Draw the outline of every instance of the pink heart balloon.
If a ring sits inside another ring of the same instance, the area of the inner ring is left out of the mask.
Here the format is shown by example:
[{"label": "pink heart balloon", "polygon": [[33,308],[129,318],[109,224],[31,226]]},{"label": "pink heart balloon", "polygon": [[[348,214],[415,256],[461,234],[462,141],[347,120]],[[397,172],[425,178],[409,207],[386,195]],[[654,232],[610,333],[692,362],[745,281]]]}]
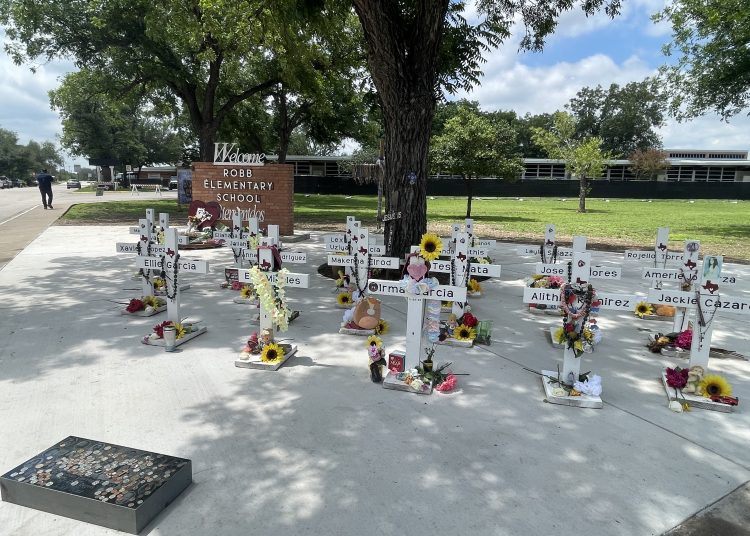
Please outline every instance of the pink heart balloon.
[{"label": "pink heart balloon", "polygon": [[429,269],[426,263],[418,263],[410,262],[406,269],[409,275],[416,281],[420,281],[424,278],[427,273]]}]

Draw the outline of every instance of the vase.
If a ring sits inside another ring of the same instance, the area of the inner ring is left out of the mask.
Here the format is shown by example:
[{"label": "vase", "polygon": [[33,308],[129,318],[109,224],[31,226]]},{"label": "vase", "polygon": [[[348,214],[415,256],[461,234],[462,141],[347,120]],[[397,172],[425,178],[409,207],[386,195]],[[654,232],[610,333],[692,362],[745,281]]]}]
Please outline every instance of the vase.
[{"label": "vase", "polygon": [[574,349],[566,347],[564,348],[563,359],[562,381],[567,385],[572,385],[578,380],[580,373],[581,357],[576,357]]},{"label": "vase", "polygon": [[163,336],[165,343],[165,351],[169,352],[174,351],[176,342],[176,330],[174,326],[165,326],[163,329]]}]

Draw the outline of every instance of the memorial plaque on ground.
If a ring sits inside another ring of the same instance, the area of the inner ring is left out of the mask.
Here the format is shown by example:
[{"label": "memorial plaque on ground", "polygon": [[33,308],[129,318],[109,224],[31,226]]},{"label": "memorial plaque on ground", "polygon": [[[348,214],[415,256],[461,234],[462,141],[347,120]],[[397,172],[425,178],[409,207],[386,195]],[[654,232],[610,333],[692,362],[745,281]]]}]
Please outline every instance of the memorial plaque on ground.
[{"label": "memorial plaque on ground", "polygon": [[139,532],[192,482],[192,465],[190,460],[73,436],[69,436],[0,477],[0,489],[4,501],[134,534]]}]

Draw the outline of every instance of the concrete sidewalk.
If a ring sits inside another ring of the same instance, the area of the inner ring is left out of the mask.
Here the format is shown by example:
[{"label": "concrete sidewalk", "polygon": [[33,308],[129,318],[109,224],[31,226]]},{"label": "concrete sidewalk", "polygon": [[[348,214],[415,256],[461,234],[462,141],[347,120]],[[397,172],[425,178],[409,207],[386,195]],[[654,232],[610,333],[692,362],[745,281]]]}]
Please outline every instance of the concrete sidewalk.
[{"label": "concrete sidewalk", "polygon": [[[502,278],[483,283],[485,296],[471,303],[476,316],[494,321],[493,346],[464,349],[438,347],[436,361],[452,361],[460,376],[461,393],[426,397],[385,390],[369,381],[365,340],[336,333],[342,311],[334,308],[333,283],[315,272],[325,258],[320,234],[294,248],[308,252],[309,264],[292,269],[311,274],[311,289],[288,289],[288,297],[302,314],[285,335],[299,345],[301,352],[277,373],[235,368],[232,362],[251,330],[248,311],[231,302],[233,292],[217,288],[232,254],[226,249],[185,252],[184,256],[210,260],[213,274],[183,276],[193,287],[183,295],[183,316],[203,319],[209,331],[171,354],[138,343],[164,315],[139,320],[119,316],[120,304],[137,295],[134,258],[114,253],[116,241],[133,241],[126,227],[50,227],[0,271],[0,423],[0,471],[8,470],[53,442],[72,434],[193,459],[195,484],[144,532],[164,536],[258,534],[407,534],[536,535],[568,532],[581,536],[662,534],[750,480],[750,418],[743,404],[734,415],[697,410],[684,414],[671,413],[657,376],[665,365],[686,365],[684,360],[651,354],[644,346],[647,328],[668,329],[669,323],[641,321],[626,312],[604,311],[599,319],[605,339],[593,355],[585,355],[583,368],[603,375],[605,408],[590,410],[545,404],[539,376],[528,370],[554,369],[562,354],[551,347],[545,329],[559,321],[556,317],[530,314],[521,302],[523,278],[532,272],[533,261],[515,256],[516,245],[499,244],[490,256],[503,266]],[[113,531],[0,502],[0,525],[7,534],[104,535]],[[714,345],[750,355],[746,317],[728,314],[715,321]],[[384,338],[387,351],[403,348],[406,303],[400,298],[384,298],[382,310],[392,329]],[[739,359],[716,359],[710,369],[727,376],[742,402],[750,395],[750,362]],[[623,280],[601,282],[602,291],[646,291],[635,266],[625,265]],[[726,294],[740,295],[750,290],[750,266],[725,265],[741,282]],[[619,262],[620,255],[596,252],[593,259],[604,264]]]}]

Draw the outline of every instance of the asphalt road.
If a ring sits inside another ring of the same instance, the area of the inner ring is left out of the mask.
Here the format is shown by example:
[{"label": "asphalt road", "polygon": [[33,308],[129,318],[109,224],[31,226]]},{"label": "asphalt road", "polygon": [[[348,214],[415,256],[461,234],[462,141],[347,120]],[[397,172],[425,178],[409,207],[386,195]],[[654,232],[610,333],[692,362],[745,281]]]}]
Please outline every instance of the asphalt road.
[{"label": "asphalt road", "polygon": [[4,266],[54,222],[71,206],[78,203],[86,203],[136,199],[163,199],[176,198],[176,191],[164,190],[160,196],[150,191],[142,191],[137,196],[128,190],[116,192],[107,191],[101,196],[96,196],[94,192],[82,193],[75,189],[67,190],[65,183],[53,185],[53,210],[44,210],[38,188],[32,187],[5,189],[0,190],[0,270]]}]

